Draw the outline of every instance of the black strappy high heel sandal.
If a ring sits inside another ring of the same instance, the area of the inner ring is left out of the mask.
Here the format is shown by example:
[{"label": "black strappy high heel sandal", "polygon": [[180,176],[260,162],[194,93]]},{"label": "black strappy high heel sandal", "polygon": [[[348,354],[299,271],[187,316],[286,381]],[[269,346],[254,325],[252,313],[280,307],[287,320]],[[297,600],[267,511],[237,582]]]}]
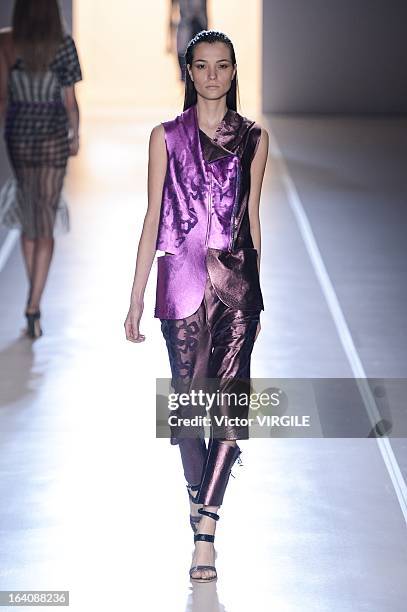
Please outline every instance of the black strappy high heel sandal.
[{"label": "black strappy high heel sandal", "polygon": [[40,337],[43,333],[39,322],[41,314],[40,311],[37,311],[33,313],[24,312],[27,320],[27,334],[29,337],[34,339]]},{"label": "black strappy high heel sandal", "polygon": [[[196,502],[195,496],[192,495],[191,491],[198,491],[200,487],[200,485],[188,485],[190,484],[186,485],[186,486],[189,497],[193,503],[202,507],[202,503],[198,502]],[[195,516],[190,514],[190,524],[192,529],[194,533],[196,533],[198,528],[198,525],[202,517],[203,516]],[[199,508],[198,511],[199,513]]]},{"label": "black strappy high heel sandal", "polygon": [[[210,582],[217,579],[217,572],[215,566],[207,565],[197,565],[191,567],[189,571],[190,579],[196,582]],[[215,534],[207,534],[203,533],[197,534],[197,532],[194,536],[194,542],[199,541],[205,541],[209,542],[214,543],[215,538]],[[210,570],[214,571],[214,575],[207,578],[199,577],[193,577],[192,573],[198,570]],[[208,516],[209,517],[216,521],[218,521],[220,517],[217,513],[207,511],[203,509],[199,509],[198,512],[202,515]]]}]

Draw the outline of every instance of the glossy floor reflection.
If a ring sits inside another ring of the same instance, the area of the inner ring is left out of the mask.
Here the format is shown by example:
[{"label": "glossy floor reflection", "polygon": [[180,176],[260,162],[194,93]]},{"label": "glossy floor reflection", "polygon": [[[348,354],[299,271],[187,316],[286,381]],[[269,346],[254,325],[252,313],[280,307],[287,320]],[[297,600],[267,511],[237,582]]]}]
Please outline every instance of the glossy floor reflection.
[{"label": "glossy floor reflection", "polygon": [[[216,532],[218,583],[191,585],[188,576],[194,543],[188,520],[188,502],[177,448],[171,448],[167,440],[155,439],[155,377],[169,375],[167,357],[158,322],[154,317],[155,263],[146,295],[142,331],[148,339],[139,346],[125,341],[123,323],[127,310],[138,240],[146,204],[146,163],[149,130],[164,116],[123,121],[86,120],[81,155],[71,163],[67,194],[71,206],[72,232],[59,238],[43,306],[44,337],[33,343],[20,336],[26,287],[18,243],[0,273],[0,589],[70,590],[70,609],[80,612],[120,610],[234,612],[295,612],[302,610],[317,612],[401,612],[405,608],[407,555],[404,517],[375,439],[255,439],[241,443],[243,465],[234,468]],[[312,125],[313,143],[310,139],[309,123],[274,118],[270,123],[299,189],[368,376],[402,376],[403,327],[397,289],[382,296],[383,271],[395,255],[392,281],[397,288],[401,271],[399,233],[394,233],[391,253],[382,256],[383,267],[370,271],[370,261],[379,259],[376,243],[360,242],[354,222],[359,212],[377,236],[382,222],[379,206],[373,219],[363,207],[371,197],[366,157],[363,181],[359,173],[356,195],[351,188],[355,156],[347,163],[345,155],[335,166],[335,137],[328,122]],[[288,202],[277,159],[271,150],[262,203],[263,246],[262,277],[266,307],[253,356],[253,377],[352,377],[352,371]],[[379,295],[388,311],[387,330],[400,319],[399,334],[385,335],[386,324],[376,326]],[[370,301],[362,304],[352,299],[358,281],[362,286],[368,273]],[[404,476],[407,463],[404,440],[391,441]],[[400,161],[398,183],[392,175],[393,197],[405,187]],[[341,149],[354,150],[351,132],[341,132]],[[326,141],[331,134],[329,165],[337,171],[327,172]],[[386,193],[389,175],[384,172],[381,190]],[[356,260],[360,276],[347,265]],[[381,138],[386,141],[386,126],[381,124]],[[340,232],[341,242],[335,242],[335,232]]]}]

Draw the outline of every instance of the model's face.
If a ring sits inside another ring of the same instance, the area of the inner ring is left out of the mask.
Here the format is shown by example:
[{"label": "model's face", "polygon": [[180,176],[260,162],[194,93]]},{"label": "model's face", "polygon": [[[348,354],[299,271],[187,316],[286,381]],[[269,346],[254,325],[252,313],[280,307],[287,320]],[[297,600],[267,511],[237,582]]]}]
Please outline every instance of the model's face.
[{"label": "model's face", "polygon": [[192,65],[186,65],[196,90],[198,94],[207,99],[218,99],[227,94],[229,90],[237,69],[232,63],[230,49],[225,43],[221,42],[209,43],[203,42],[196,45],[194,51]]}]

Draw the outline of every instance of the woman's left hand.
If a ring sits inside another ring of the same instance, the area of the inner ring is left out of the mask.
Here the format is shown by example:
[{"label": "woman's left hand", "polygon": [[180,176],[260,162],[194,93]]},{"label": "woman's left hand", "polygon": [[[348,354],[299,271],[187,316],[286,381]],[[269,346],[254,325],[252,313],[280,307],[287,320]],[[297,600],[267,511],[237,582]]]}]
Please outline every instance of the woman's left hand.
[{"label": "woman's left hand", "polygon": [[69,155],[71,156],[75,156],[78,154],[79,148],[79,140],[78,136],[73,136],[71,140],[69,142]]}]

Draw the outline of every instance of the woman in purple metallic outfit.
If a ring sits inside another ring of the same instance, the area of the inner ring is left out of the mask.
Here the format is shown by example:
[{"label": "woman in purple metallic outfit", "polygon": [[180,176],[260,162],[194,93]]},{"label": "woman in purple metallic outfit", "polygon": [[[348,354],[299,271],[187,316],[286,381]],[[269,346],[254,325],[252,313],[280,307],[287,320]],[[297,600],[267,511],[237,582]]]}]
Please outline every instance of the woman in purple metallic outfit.
[{"label": "woman in purple metallic outfit", "polygon": [[[138,250],[130,307],[125,323],[126,338],[134,342],[142,342],[146,339],[139,329],[144,303],[144,293],[156,250],[166,252],[157,259],[158,266],[155,317],[159,318],[170,361],[173,388],[176,393],[206,390],[240,394],[250,392],[250,362],[253,346],[260,329],[260,312],[264,309],[259,280],[261,239],[259,215],[260,194],[268,152],[268,133],[256,123],[239,114],[236,109],[237,67],[233,44],[225,34],[211,30],[201,32],[190,41],[185,56],[187,66],[184,109],[182,114],[155,127],[151,133],[149,155],[148,206]],[[183,419],[206,414],[206,408],[191,404],[177,409],[175,422],[171,423],[171,444],[179,445],[190,501],[190,521],[194,534],[195,549],[190,575],[192,580],[206,582],[216,579],[213,543],[216,523],[233,464],[241,452],[235,440],[248,439],[248,427],[244,420],[248,413],[248,403],[219,402],[210,407],[211,433],[207,447],[203,427],[183,427]]]}]

